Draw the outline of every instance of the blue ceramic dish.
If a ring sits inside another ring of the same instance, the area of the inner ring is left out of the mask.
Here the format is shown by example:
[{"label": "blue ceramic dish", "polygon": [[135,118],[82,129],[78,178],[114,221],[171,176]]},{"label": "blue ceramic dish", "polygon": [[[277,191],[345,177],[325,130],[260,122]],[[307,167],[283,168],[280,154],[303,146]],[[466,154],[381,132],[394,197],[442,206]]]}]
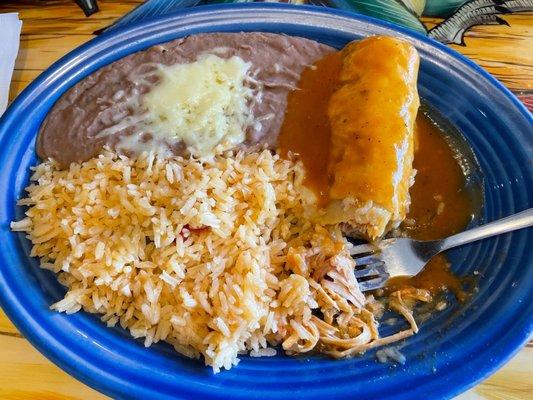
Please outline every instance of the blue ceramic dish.
[{"label": "blue ceramic dish", "polygon": [[30,166],[37,163],[34,147],[37,130],[49,109],[62,93],[81,79],[101,67],[130,53],[189,34],[210,31],[267,31],[307,37],[338,47],[360,37],[377,34],[405,37],[416,45],[422,57],[419,85],[420,95],[455,124],[466,136],[479,160],[485,179],[484,220],[490,221],[530,207],[533,200],[532,117],[513,95],[482,69],[453,51],[424,37],[382,22],[344,12],[315,8],[257,4],[259,5],[199,7],[105,34],[72,52],[48,69],[15,100],[0,122],[0,305],[21,331],[42,353],[69,373],[96,389],[116,398],[231,398],[390,399],[449,398],[465,390],[493,372],[509,359],[531,336],[533,321],[533,230],[524,230],[470,245],[450,254],[458,275],[471,275],[478,270],[478,292],[465,304],[455,303],[423,324],[420,333],[402,343],[402,353],[408,358],[405,366],[376,363],[374,351],[350,360],[332,360],[319,356],[292,358],[281,356],[257,359],[244,357],[238,366],[215,376],[200,362],[184,358],[162,343],[148,349],[119,329],[109,329],[94,316],[81,312],[70,316],[49,311],[48,306],[62,297],[64,291],[52,274],[39,269],[38,260],[28,257],[30,244],[22,235],[9,232],[9,222],[22,216],[24,210],[14,205],[28,182]]}]

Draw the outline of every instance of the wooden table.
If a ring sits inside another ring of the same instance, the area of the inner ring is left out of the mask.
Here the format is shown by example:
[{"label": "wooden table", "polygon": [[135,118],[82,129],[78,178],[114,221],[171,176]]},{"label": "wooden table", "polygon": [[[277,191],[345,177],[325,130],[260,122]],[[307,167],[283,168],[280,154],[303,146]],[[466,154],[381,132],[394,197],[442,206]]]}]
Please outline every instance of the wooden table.
[{"label": "wooden table", "polygon": [[[21,45],[12,82],[10,95],[13,99],[30,82],[52,63],[69,51],[94,37],[93,31],[108,25],[134,7],[141,1],[99,1],[100,12],[87,19],[73,1],[16,1],[0,3],[0,12],[18,12],[23,22]],[[101,399],[105,397],[71,377],[49,361],[29,344],[0,310],[0,398],[13,400],[32,399]],[[523,96],[533,94],[533,15],[514,15],[503,16],[511,26],[486,26],[474,28],[466,37],[466,47],[454,46],[456,50],[470,57],[494,75],[516,93]],[[533,343],[529,343],[505,367],[481,384],[458,398],[463,399],[533,399]],[[430,26],[438,20],[424,19]]]}]

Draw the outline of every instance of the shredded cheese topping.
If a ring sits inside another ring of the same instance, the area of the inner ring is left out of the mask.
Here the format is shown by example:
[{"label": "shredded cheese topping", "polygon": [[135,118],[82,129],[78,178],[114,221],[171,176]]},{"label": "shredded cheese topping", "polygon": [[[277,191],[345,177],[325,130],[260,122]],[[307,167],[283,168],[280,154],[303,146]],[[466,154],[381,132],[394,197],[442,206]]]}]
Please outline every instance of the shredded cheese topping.
[{"label": "shredded cheese topping", "polygon": [[246,128],[254,123],[249,104],[254,91],[246,85],[250,64],[236,56],[226,59],[210,54],[201,56],[196,62],[185,64],[177,64],[169,66],[158,65],[158,73],[160,80],[155,87],[142,98],[143,107],[148,111],[148,123],[151,132],[154,136],[184,142],[191,153],[202,156],[207,155],[217,146],[222,145],[226,150],[244,141]]}]

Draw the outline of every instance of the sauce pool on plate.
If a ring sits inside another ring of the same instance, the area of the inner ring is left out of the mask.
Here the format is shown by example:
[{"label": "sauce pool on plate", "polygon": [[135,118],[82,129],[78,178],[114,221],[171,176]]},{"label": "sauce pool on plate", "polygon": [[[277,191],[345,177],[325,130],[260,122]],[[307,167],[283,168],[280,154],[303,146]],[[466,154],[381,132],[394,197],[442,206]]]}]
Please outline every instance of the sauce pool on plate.
[{"label": "sauce pool on plate", "polygon": [[[411,206],[406,220],[401,228],[410,237],[422,240],[433,240],[443,238],[457,233],[465,228],[473,218],[476,211],[476,200],[471,192],[467,190],[465,177],[461,167],[454,154],[454,150],[446,140],[443,133],[437,125],[422,113],[418,114],[415,130],[415,148],[414,167],[417,171],[414,185],[410,188],[411,200]],[[464,300],[467,296],[463,288],[463,282],[450,269],[450,265],[444,254],[440,254],[433,258],[419,275],[411,278],[407,277],[400,277],[392,278],[388,283],[387,291],[393,291],[403,287],[412,286],[430,291],[434,295],[446,288],[453,292],[460,301]]]},{"label": "sauce pool on plate", "polygon": [[317,204],[320,208],[327,203],[330,180],[327,173],[330,145],[331,129],[327,111],[329,99],[337,87],[342,66],[342,59],[340,53],[336,52],[326,56],[314,64],[313,68],[307,68],[303,71],[298,84],[298,89],[290,92],[288,98],[288,103],[284,121],[279,135],[279,147],[282,155],[287,156],[289,152],[299,157],[306,169],[305,185],[313,191],[317,198]]}]

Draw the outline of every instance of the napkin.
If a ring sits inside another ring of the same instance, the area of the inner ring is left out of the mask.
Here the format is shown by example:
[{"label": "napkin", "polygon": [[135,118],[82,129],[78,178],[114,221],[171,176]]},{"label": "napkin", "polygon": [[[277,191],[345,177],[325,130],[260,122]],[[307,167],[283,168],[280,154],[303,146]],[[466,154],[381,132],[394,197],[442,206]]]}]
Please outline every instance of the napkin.
[{"label": "napkin", "polygon": [[4,14],[0,14],[0,100],[0,115],[4,112],[7,106],[9,93],[9,88],[16,58],[18,52],[20,35],[22,23],[18,18],[18,13],[8,13]]}]

